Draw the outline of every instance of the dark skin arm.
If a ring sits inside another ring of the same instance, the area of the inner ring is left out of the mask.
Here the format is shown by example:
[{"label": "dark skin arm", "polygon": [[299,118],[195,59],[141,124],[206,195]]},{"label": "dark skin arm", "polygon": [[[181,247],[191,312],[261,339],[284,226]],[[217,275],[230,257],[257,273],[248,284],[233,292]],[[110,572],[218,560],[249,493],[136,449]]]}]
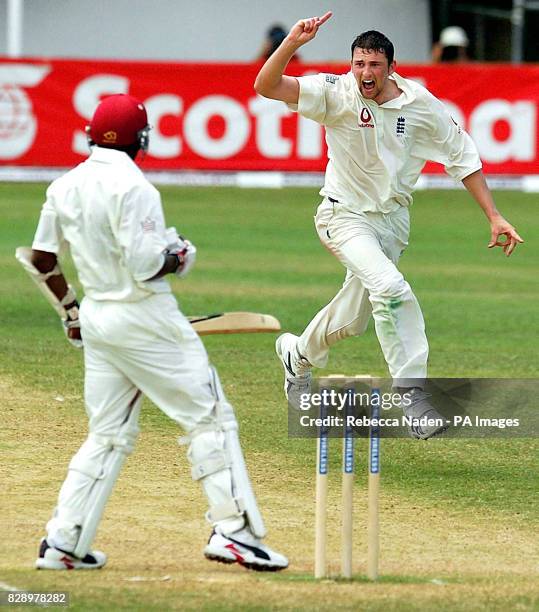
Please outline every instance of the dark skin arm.
[{"label": "dark skin arm", "polygon": [[[33,250],[31,260],[33,264],[40,273],[48,273],[54,268],[57,262],[57,256],[53,253],[37,250]],[[46,282],[48,287],[60,301],[64,298],[68,290],[67,282],[63,274],[51,276]],[[72,328],[67,331],[69,338],[81,340],[80,328]]]},{"label": "dark skin arm", "polygon": [[[57,263],[57,256],[53,253],[33,249],[31,262],[41,274],[51,272]],[[63,274],[51,276],[47,279],[46,283],[49,288],[60,301],[64,298],[68,290],[67,282]],[[149,280],[157,279],[170,273],[174,273],[178,269],[179,261],[176,255],[165,255],[165,261],[160,271],[153,277]],[[80,328],[69,328],[67,331],[68,337],[75,340],[81,340]],[[70,305],[66,305],[68,310]]]},{"label": "dark skin arm", "polygon": [[164,263],[162,267],[157,274],[147,280],[155,280],[160,278],[170,273],[175,273],[179,265],[179,261],[177,255],[166,254]]},{"label": "dark skin arm", "polygon": [[[33,250],[31,260],[33,265],[42,273],[48,273],[54,268],[57,262],[57,256],[53,253],[37,250]],[[50,277],[47,281],[47,285],[58,299],[61,301],[68,291],[67,281],[63,275],[57,275]]]},{"label": "dark skin arm", "polygon": [[[49,272],[53,269],[57,262],[57,258],[55,254],[43,251],[33,250],[32,263],[40,272],[45,273]],[[60,301],[66,295],[68,288],[65,277],[61,274],[50,277],[47,281],[47,285]],[[179,263],[177,256],[173,255],[167,254],[163,265],[159,272],[148,280],[154,280],[162,277],[170,273],[175,273],[178,267]]]}]

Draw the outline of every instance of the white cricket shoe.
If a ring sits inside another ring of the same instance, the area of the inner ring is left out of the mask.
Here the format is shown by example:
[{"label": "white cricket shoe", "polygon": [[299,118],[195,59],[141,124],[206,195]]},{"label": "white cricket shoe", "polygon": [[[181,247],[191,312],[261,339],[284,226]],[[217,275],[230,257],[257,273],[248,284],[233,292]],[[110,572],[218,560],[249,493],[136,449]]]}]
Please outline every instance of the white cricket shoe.
[{"label": "white cricket shoe", "polygon": [[[411,404],[403,409],[405,415],[412,418],[415,422],[408,426],[408,430],[411,437],[418,439],[427,439],[440,434],[447,430],[449,426],[446,421],[445,417],[436,410],[429,401],[430,395],[418,387],[404,390],[411,396]],[[427,419],[432,421],[432,424],[426,422]],[[425,419],[425,423],[421,423],[421,419]]]},{"label": "white cricket shoe", "polygon": [[301,398],[306,394],[310,394],[312,377],[311,370],[312,367],[306,358],[299,354],[297,347],[298,337],[290,333],[285,333],[278,337],[276,341],[276,352],[281,361],[285,372],[284,391],[289,405],[299,410],[301,403]]},{"label": "white cricket shoe", "polygon": [[244,528],[227,536],[213,529],[204,551],[205,557],[210,560],[228,564],[237,563],[248,569],[259,571],[279,571],[288,568],[288,558],[274,551],[262,543],[258,538],[254,537],[248,528]]},{"label": "white cricket shoe", "polygon": [[81,569],[85,570],[92,569],[99,569],[105,565],[107,558],[103,552],[97,551],[91,551],[82,559],[76,557],[72,554],[50,546],[44,537],[40,543],[39,556],[35,564],[37,569],[62,570],[66,570]]}]

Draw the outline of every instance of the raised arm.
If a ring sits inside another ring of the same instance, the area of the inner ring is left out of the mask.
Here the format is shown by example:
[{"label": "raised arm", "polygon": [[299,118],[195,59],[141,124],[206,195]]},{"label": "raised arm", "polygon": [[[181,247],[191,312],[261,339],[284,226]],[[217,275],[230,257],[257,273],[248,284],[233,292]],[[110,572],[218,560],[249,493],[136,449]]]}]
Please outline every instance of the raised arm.
[{"label": "raised arm", "polygon": [[298,21],[292,28],[277,50],[271,55],[262,67],[256,78],[254,86],[256,92],[264,97],[279,100],[288,103],[297,103],[299,98],[299,83],[295,77],[287,76],[283,74],[289,61],[299,48],[314,38],[319,28],[332,16],[332,12],[328,12],[321,17],[314,17]]},{"label": "raised arm", "polygon": [[[491,226],[491,238],[488,244],[489,249],[498,246],[502,248],[506,256],[510,256],[517,244],[524,242],[515,229],[499,212],[496,207],[493,200],[492,195],[487,185],[482,171],[478,170],[467,177],[462,182],[468,191],[483,210]],[[500,240],[503,236],[504,240]]]}]

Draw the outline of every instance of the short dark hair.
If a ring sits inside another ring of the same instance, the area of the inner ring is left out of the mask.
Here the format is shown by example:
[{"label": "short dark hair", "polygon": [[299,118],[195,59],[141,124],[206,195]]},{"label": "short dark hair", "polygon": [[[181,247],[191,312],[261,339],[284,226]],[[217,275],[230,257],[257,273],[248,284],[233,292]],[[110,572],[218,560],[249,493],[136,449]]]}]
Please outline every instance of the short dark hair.
[{"label": "short dark hair", "polygon": [[460,56],[461,52],[461,47],[455,46],[445,46],[442,50],[440,61],[443,62],[453,62],[458,60]]},{"label": "short dark hair", "polygon": [[394,61],[394,47],[392,42],[382,33],[374,30],[363,32],[363,33],[356,37],[351,46],[351,53],[353,57],[355,47],[356,48],[364,49],[368,51],[373,51],[382,52],[386,55],[389,65]]}]

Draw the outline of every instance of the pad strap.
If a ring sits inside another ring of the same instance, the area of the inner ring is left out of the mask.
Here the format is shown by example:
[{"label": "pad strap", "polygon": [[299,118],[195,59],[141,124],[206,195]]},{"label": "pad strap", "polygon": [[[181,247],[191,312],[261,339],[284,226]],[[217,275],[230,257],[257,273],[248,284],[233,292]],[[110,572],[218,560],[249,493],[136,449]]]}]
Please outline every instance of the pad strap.
[{"label": "pad strap", "polygon": [[57,518],[63,521],[70,523],[75,526],[80,526],[84,519],[84,514],[79,510],[72,508],[63,506],[62,508],[55,508],[53,515],[53,517]]},{"label": "pad strap", "polygon": [[240,517],[244,515],[245,509],[244,503],[242,498],[234,498],[227,502],[213,506],[210,509],[206,514],[206,518],[211,524],[228,519]]},{"label": "pad strap", "polygon": [[136,436],[126,436],[122,437],[120,436],[112,437],[93,433],[89,433],[88,436],[90,438],[98,444],[102,446],[117,450],[126,455],[132,454],[136,440]]},{"label": "pad strap", "polygon": [[223,450],[219,455],[210,456],[200,461],[196,464],[192,466],[191,472],[193,480],[197,481],[210,475],[231,467],[231,462],[228,454]]},{"label": "pad strap", "polygon": [[62,271],[58,263],[56,263],[53,269],[50,271],[46,273],[39,273],[38,279],[45,281],[49,279],[50,277],[54,276],[58,276],[62,274]]},{"label": "pad strap", "polygon": [[61,305],[65,307],[72,304],[72,303],[77,302],[76,298],[76,294],[74,290],[71,285],[68,285],[68,289],[66,294],[64,297],[60,302]]},{"label": "pad strap", "polygon": [[220,432],[224,429],[216,423],[209,423],[209,424],[198,426],[189,434],[182,436],[178,438],[178,444],[181,446],[185,445],[189,445],[195,437],[201,433],[214,431],[215,432]]}]

